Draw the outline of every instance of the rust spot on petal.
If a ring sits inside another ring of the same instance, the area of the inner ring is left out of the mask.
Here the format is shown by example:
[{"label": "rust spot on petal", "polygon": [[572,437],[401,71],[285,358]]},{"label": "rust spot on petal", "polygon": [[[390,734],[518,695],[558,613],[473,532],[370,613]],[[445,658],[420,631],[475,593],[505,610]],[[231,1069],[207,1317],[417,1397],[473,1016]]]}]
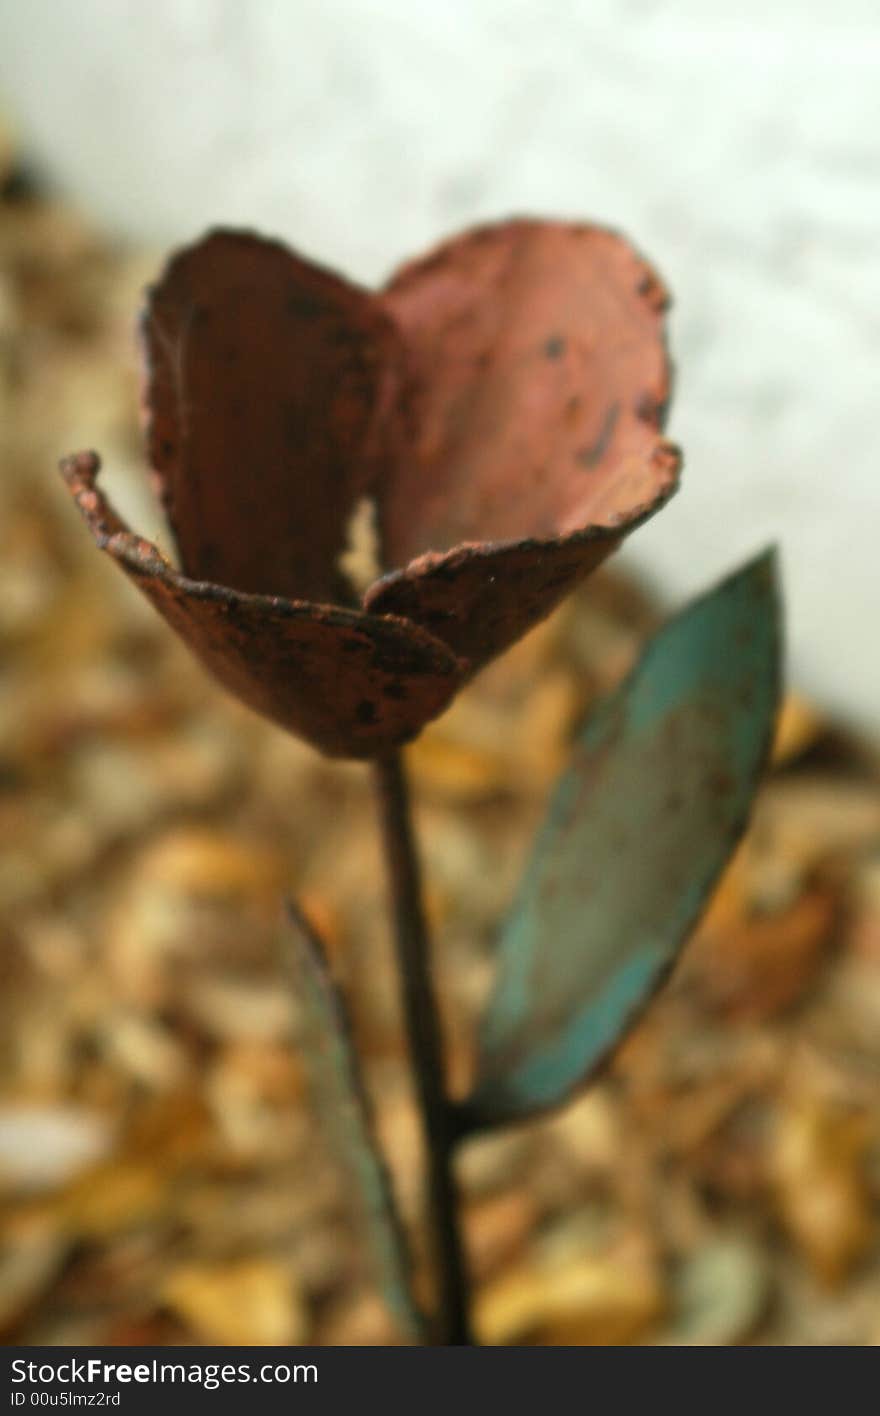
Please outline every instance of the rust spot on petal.
[{"label": "rust spot on petal", "polygon": [[395,331],[374,297],[277,244],[247,233],[220,231],[177,253],[150,294],[141,322],[147,370],[144,392],[148,453],[179,545],[183,570],[193,578],[216,580],[241,590],[321,600],[343,599],[347,593],[335,559],[344,546],[346,522],[359,497],[368,492],[385,457],[386,416],[395,396],[399,347]]},{"label": "rust spot on petal", "polygon": [[601,464],[611,443],[620,413],[620,402],[614,402],[608,409],[605,417],[594,443],[579,450],[576,454],[576,459],[578,463],[588,469],[595,468]]},{"label": "rust spot on petal", "polygon": [[108,551],[218,680],[249,706],[331,755],[371,758],[410,738],[445,706],[462,680],[464,666],[437,640],[420,627],[401,619],[247,593],[190,579],[178,573],[152,544],[131,533],[94,484],[101,462],[91,451],[64,460],[61,471],[100,548]]}]

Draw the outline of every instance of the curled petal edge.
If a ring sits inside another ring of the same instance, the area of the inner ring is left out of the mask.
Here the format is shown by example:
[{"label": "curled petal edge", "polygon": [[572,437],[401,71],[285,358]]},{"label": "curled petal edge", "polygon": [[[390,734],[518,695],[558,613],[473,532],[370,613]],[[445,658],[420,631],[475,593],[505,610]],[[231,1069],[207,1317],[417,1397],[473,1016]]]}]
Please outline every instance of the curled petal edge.
[{"label": "curled petal edge", "polygon": [[468,665],[423,627],[393,614],[378,614],[237,591],[223,586],[190,579],[178,572],[153,544],[132,532],[95,485],[101,461],[95,452],[83,452],[61,460],[61,472],[99,548],[109,553],[217,680],[251,708],[312,743],[328,755],[361,758],[377,757],[415,736],[426,723],[444,709],[467,675]]},{"label": "curled petal edge", "polygon": [[650,459],[656,472],[656,493],[651,499],[631,508],[616,521],[586,527],[557,537],[463,543],[445,552],[429,552],[374,582],[364,596],[365,607],[374,614],[402,616],[443,640],[455,654],[468,662],[471,675],[550,614],[568,594],[622,544],[623,540],[664,506],[678,491],[683,456],[677,446],[660,438]]}]

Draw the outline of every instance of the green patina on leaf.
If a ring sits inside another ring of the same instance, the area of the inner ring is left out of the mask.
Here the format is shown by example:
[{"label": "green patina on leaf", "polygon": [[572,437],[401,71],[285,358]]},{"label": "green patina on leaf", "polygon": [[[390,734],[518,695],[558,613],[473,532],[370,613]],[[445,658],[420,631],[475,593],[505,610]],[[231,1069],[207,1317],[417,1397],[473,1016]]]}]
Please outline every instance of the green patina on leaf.
[{"label": "green patina on leaf", "polygon": [[465,1129],[516,1119],[560,1102],[590,1075],[622,1036],[669,971],[741,834],[770,748],[779,695],[780,615],[774,552],[767,552],[684,610],[652,640],[627,682],[590,717],[575,746],[572,763],[558,785],[499,945],[497,982],[480,1029],[480,1057],[474,1094],[461,1110]]},{"label": "green patina on leaf", "polygon": [[326,1128],[339,1161],[353,1181],[352,1189],[361,1210],[376,1278],[385,1300],[406,1336],[418,1343],[426,1341],[424,1320],[411,1291],[409,1255],[386,1168],[374,1139],[370,1107],[359,1068],[344,1000],[332,978],[320,941],[292,904],[283,941],[285,959],[293,978],[301,1013],[299,1037],[308,1069],[316,1110]]}]

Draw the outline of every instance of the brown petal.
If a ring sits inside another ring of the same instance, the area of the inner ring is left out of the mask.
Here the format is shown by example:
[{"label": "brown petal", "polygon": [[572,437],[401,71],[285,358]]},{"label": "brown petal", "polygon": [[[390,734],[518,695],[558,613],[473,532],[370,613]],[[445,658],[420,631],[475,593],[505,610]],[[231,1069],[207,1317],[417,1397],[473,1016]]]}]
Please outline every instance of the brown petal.
[{"label": "brown petal", "polygon": [[250,234],[220,231],[177,254],[148,298],[142,324],[147,373],[144,394],[148,452],[180,549],[182,567],[190,577],[220,581],[241,590],[321,600],[338,600],[346,597],[336,566],[351,509],[372,483],[383,451],[379,429],[397,388],[398,340],[373,296],[300,259],[283,246]]},{"label": "brown petal", "polygon": [[218,680],[248,705],[332,756],[373,757],[410,738],[444,708],[462,680],[464,666],[426,631],[401,619],[247,593],[192,580],[178,573],[151,543],[131,533],[94,484],[101,463],[95,453],[87,452],[63,460],[61,470],[99,547],[108,551]]},{"label": "brown petal", "polygon": [[520,636],[673,494],[677,485],[679,453],[659,435],[670,390],[670,368],[662,333],[666,296],[657,276],[620,237],[599,228],[546,222],[514,221],[466,234],[399,272],[382,301],[399,326],[407,352],[411,449],[382,480],[381,513],[387,560],[407,568],[374,584],[366,600],[375,611],[405,614],[430,627],[476,666]]}]

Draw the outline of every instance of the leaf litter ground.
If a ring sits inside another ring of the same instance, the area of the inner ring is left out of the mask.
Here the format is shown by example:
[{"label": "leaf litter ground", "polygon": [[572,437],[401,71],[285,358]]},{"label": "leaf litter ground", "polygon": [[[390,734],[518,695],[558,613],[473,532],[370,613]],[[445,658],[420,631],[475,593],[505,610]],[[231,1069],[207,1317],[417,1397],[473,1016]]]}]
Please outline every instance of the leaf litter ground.
[{"label": "leaf litter ground", "polygon": [[[0,205],[0,960],[3,975],[0,1110],[0,1328],[8,1343],[372,1343],[398,1340],[373,1284],[360,1226],[310,1107],[277,934],[279,896],[292,891],[324,937],[348,994],[405,1220],[417,1226],[420,1160],[398,1017],[369,780],[362,767],[330,765],[224,698],[85,542],[53,469],[59,452],[99,435],[120,501],[137,499],[140,456],[130,319],[156,253],[117,251],[63,206],[31,196],[17,179]],[[494,1343],[880,1343],[880,756],[800,700],[790,698],[754,822],[670,985],[595,1087],[544,1121],[468,1144],[460,1165],[481,1338]],[[658,619],[657,608],[617,573],[600,573],[587,590],[492,668],[410,749],[454,1086],[462,1094],[472,1078],[474,1021],[491,985],[491,946],[573,728],[588,703],[618,683]]]}]

